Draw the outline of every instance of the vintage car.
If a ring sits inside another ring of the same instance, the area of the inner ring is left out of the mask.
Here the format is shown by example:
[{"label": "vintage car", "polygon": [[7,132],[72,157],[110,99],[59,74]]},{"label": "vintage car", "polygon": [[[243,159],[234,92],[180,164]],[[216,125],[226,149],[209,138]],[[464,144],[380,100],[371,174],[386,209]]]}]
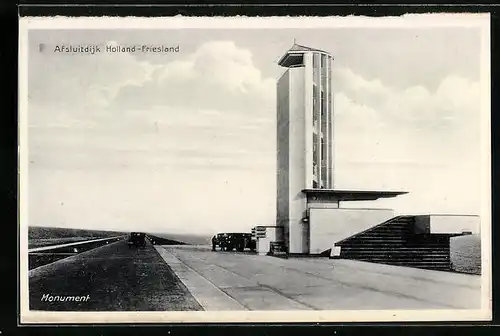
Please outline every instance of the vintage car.
[{"label": "vintage car", "polygon": [[146,245],[146,237],[145,233],[139,232],[131,232],[128,239],[128,246],[129,248],[134,247],[139,248],[144,248]]},{"label": "vintage car", "polygon": [[244,249],[249,249],[253,251],[256,249],[256,242],[253,238],[251,233],[218,233],[216,236],[216,244],[220,247],[221,251],[231,251],[235,249],[240,252],[246,250]]}]

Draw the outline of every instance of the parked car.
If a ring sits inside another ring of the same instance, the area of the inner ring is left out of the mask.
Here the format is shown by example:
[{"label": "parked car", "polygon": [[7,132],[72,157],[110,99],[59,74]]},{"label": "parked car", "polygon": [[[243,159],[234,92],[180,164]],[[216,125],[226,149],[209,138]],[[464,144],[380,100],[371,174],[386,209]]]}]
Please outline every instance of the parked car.
[{"label": "parked car", "polygon": [[129,248],[133,247],[140,248],[145,248],[146,244],[146,237],[145,233],[139,232],[131,232],[128,239],[128,246]]},{"label": "parked car", "polygon": [[253,238],[252,233],[218,233],[216,236],[216,244],[220,247],[221,251],[229,251],[236,250],[241,252],[247,249],[251,249],[249,250],[255,251],[256,247],[256,242]]}]

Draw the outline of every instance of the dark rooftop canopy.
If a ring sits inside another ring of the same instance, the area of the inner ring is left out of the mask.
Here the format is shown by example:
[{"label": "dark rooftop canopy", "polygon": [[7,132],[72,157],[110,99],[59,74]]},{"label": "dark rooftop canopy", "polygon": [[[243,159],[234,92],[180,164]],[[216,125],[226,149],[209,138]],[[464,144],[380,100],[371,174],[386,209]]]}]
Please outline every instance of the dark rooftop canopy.
[{"label": "dark rooftop canopy", "polygon": [[303,52],[317,52],[327,54],[331,56],[329,52],[322,50],[304,46],[294,43],[294,45],[282,56],[278,62],[279,66],[288,67],[301,66],[303,63]]},{"label": "dark rooftop canopy", "polygon": [[357,190],[346,190],[324,189],[306,189],[302,190],[307,196],[318,196],[323,198],[327,197],[328,198],[336,199],[340,201],[361,201],[376,200],[382,198],[392,198],[401,195],[406,194],[409,192],[397,191],[379,191]]},{"label": "dark rooftop canopy", "polygon": [[322,50],[309,47],[308,47],[294,43],[294,45],[288,50],[291,51],[312,51],[325,53],[330,54],[329,52]]}]

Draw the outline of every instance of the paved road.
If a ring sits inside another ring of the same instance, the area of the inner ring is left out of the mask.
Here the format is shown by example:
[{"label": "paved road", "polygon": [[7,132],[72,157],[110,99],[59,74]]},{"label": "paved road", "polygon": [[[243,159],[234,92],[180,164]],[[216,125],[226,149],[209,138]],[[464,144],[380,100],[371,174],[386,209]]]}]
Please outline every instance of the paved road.
[{"label": "paved road", "polygon": [[[114,243],[61,260],[51,264],[42,266],[29,273],[30,310],[71,311],[164,311],[189,310],[202,310],[202,308],[150,244],[144,249],[129,249],[125,240]],[[89,296],[88,301],[51,302],[41,301],[45,294],[53,296]]]},{"label": "paved road", "polygon": [[328,310],[389,309],[393,310],[410,309],[481,309],[481,300],[480,277],[478,276],[384,265],[347,260],[331,260],[326,258],[284,259],[272,257],[226,252],[211,252],[208,248],[188,246],[155,246],[159,253],[177,274],[205,310]]},{"label": "paved road", "polygon": [[[393,310],[410,309],[480,309],[480,276],[447,273],[345,260],[330,260],[325,258],[285,259],[234,252],[211,252],[208,247],[192,246],[153,246],[149,244],[145,249],[129,249],[125,241],[120,241],[37,268],[29,272],[30,310],[75,311],[176,311],[199,310],[214,311],[241,310],[330,310],[389,309]],[[89,300],[77,302],[49,302],[41,300],[46,295],[57,296],[88,296]]]}]

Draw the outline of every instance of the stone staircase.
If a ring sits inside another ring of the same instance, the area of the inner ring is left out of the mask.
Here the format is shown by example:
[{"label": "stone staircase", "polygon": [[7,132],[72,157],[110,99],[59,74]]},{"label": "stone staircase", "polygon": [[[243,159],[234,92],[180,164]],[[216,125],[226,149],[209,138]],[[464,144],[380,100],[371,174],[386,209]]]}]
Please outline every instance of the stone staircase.
[{"label": "stone staircase", "polygon": [[353,259],[363,261],[393,265],[412,267],[435,270],[451,270],[450,251],[450,234],[435,234],[417,233],[415,229],[415,217],[411,216],[398,216],[374,227],[354,235],[334,244],[341,248],[339,257],[345,259]]}]

